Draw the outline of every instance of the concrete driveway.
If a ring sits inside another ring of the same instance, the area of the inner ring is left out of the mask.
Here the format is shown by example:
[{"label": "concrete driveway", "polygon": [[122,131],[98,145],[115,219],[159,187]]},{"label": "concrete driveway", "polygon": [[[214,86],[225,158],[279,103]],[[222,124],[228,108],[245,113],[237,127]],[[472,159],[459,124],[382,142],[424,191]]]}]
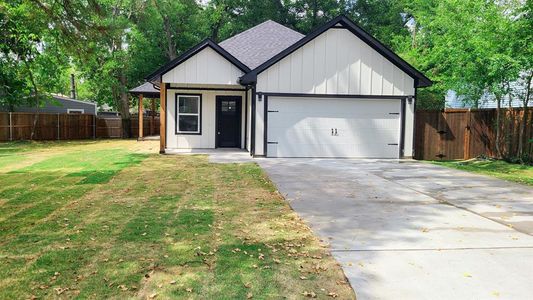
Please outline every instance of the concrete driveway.
[{"label": "concrete driveway", "polygon": [[296,159],[261,159],[257,162],[263,167],[293,208],[323,240],[329,241],[334,255],[341,264],[359,299],[533,299],[533,188],[474,174],[413,161],[372,160]]}]

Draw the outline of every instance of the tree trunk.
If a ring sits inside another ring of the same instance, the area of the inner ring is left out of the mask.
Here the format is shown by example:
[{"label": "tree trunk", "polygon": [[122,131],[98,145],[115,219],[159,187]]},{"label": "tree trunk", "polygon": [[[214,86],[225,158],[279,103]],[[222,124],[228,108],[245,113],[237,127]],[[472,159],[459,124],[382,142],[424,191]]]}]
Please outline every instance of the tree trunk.
[{"label": "tree trunk", "polygon": [[158,2],[153,0],[152,3],[161,17],[163,21],[163,30],[165,35],[166,41],[166,45],[165,50],[166,54],[169,59],[170,60],[174,60],[177,56],[176,44],[173,41],[173,36],[179,34],[173,30],[168,15],[165,15],[163,11],[165,11],[159,6]]},{"label": "tree trunk", "polygon": [[34,90],[35,103],[37,108],[37,111],[33,121],[32,128],[31,126],[30,140],[33,140],[36,132],[36,127],[39,120],[39,115],[40,111],[39,107],[40,105],[39,92],[31,69],[28,60],[25,58],[23,58],[24,63],[27,69],[29,75],[30,81]]},{"label": "tree trunk", "polygon": [[121,114],[122,122],[122,138],[131,138],[131,116],[129,110],[130,109],[129,104],[129,99],[126,91],[126,87],[127,81],[125,75],[121,69],[119,79],[119,102],[118,109]]},{"label": "tree trunk", "polygon": [[527,106],[524,106],[524,108],[522,112],[523,113],[521,118],[518,141],[518,149],[517,153],[519,160],[523,162],[524,154],[523,148],[525,135],[526,126],[528,121],[528,111]]},{"label": "tree trunk", "polygon": [[226,5],[223,9],[223,11],[219,18],[211,27],[211,39],[215,41],[216,42],[218,42],[219,36],[219,32],[221,27],[222,27],[225,15],[227,13],[228,9],[228,8]]},{"label": "tree trunk", "polygon": [[496,98],[497,102],[496,115],[496,134],[495,145],[497,158],[502,158],[501,150],[500,145],[500,135],[501,115],[501,98],[502,97],[498,96]]},{"label": "tree trunk", "polygon": [[416,36],[417,32],[417,25],[416,20],[413,25],[412,42],[412,48],[415,49],[417,48]]},{"label": "tree trunk", "polygon": [[173,60],[177,57],[177,53],[176,46],[173,41],[173,34],[177,34],[178,33],[173,33],[170,25],[169,22],[168,18],[164,18],[164,28],[165,34],[167,41],[167,56],[169,60]]},{"label": "tree trunk", "polygon": [[318,5],[317,0],[315,0],[313,1],[312,16],[312,29],[316,29],[314,28],[316,27],[318,22],[317,23],[318,11]]},{"label": "tree trunk", "polygon": [[512,137],[514,133],[514,128],[513,128],[515,116],[514,110],[512,106],[512,98],[510,94],[509,97],[509,103],[508,108],[505,114],[505,116],[506,116],[504,120],[505,124],[505,133],[504,131],[505,145],[506,147],[504,153],[505,158],[512,158],[512,157],[517,154],[512,152]]},{"label": "tree trunk", "polygon": [[281,0],[275,0],[273,1],[279,14],[279,20],[282,24],[286,26],[289,25],[294,25],[289,23],[288,13],[283,4]]},{"label": "tree trunk", "polygon": [[527,81],[526,94],[523,100],[522,99],[523,107],[523,114],[521,120],[520,128],[519,131],[518,152],[518,156],[521,161],[524,157],[523,149],[525,132],[528,121],[528,108],[529,100],[531,92],[531,86],[533,78],[533,71],[528,78]]},{"label": "tree trunk", "polygon": [[34,138],[36,131],[36,127],[38,123],[40,114],[40,112],[39,108],[38,108],[34,117],[34,118],[31,130],[30,139],[30,140],[34,140]]}]

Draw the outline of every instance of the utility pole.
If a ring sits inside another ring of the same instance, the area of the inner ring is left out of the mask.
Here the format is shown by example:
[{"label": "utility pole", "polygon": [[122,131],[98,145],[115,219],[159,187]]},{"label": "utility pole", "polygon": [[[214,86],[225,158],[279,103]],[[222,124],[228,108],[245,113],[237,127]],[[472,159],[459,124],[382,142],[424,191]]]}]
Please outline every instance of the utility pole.
[{"label": "utility pole", "polygon": [[70,79],[71,90],[70,91],[70,95],[72,99],[76,99],[76,92],[75,79],[74,74],[71,74]]}]

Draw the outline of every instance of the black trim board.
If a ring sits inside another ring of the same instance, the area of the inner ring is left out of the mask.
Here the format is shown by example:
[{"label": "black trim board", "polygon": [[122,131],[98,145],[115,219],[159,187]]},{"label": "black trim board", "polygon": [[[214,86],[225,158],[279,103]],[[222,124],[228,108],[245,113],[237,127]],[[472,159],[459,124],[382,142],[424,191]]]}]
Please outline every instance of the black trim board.
[{"label": "black trim board", "polygon": [[171,86],[170,85],[169,83],[164,83],[165,85],[165,114],[164,118],[165,122],[165,144],[165,149],[168,145],[168,105],[169,101],[168,96],[168,92],[167,88]]},{"label": "black trim board", "polygon": [[[202,99],[202,94],[180,93],[176,93],[175,96],[175,134],[178,135],[202,135],[202,106],[203,108]],[[199,132],[178,132],[178,124],[179,120],[178,115],[178,105],[179,107],[178,98],[180,96],[198,96],[199,98],[199,111],[198,118]]]},{"label": "black trim board", "polygon": [[246,91],[246,89],[236,88],[223,88],[225,87],[217,88],[213,88],[195,87],[170,87],[167,89],[172,90],[191,90],[196,91],[194,90],[207,91],[242,91],[242,92]]},{"label": "black trim board", "polygon": [[401,104],[400,123],[400,132],[399,151],[399,158],[403,158],[404,156],[405,129],[405,120],[406,104],[406,100],[405,98],[401,100]]},{"label": "black trim board", "polygon": [[268,93],[258,92],[257,96],[263,96],[264,106],[264,117],[263,136],[264,150],[263,156],[266,157],[268,156],[267,152],[268,144],[277,144],[277,142],[268,142],[268,112],[279,112],[277,111],[268,111],[268,96],[280,97],[278,96],[298,97],[329,98],[348,98],[357,99],[366,98],[390,100],[396,99],[400,100],[401,109],[400,118],[400,129],[399,152],[399,158],[402,158],[404,153],[405,117],[406,103],[408,96],[387,96],[365,95],[351,95],[335,94],[331,95],[325,94],[305,94],[283,93]]},{"label": "black trim board", "polygon": [[268,129],[267,131],[268,125],[268,97],[269,96],[265,95],[263,100],[264,104],[263,112],[264,116],[264,123],[263,130],[264,128],[263,137],[263,154],[266,158],[267,157],[267,153],[268,139],[267,135],[268,133]]},{"label": "black trim board", "polygon": [[289,93],[267,92],[257,92],[257,95],[261,96],[262,95],[268,96],[283,97],[296,97],[319,98],[336,98],[369,99],[404,99],[410,96],[402,95],[382,95],[384,96],[376,95],[371,95],[349,94],[317,94],[295,93]]},{"label": "black trim board", "polygon": [[245,121],[244,128],[244,149],[249,150],[247,145],[248,145],[247,141],[248,135],[247,127],[248,123],[248,87],[245,92],[244,114],[244,123]]},{"label": "black trim board", "polygon": [[426,87],[432,85],[432,81],[396,54],[390,49],[360,27],[344,15],[341,15],[328,22],[315,30],[291,46],[287,48],[245,75],[240,78],[241,84],[246,84],[258,81],[257,80],[257,75],[264,71],[274,64],[308,43],[329,29],[343,27],[351,32],[362,40],[398,67],[416,80],[417,78],[418,87]]},{"label": "black trim board", "polygon": [[158,92],[129,92],[130,95],[139,96],[139,95],[143,95],[144,98],[148,98],[152,99],[156,98],[160,98],[160,93]]},{"label": "black trim board", "polygon": [[416,152],[415,153],[416,138],[418,133],[417,130],[416,121],[417,123],[416,113],[417,101],[417,97],[418,91],[416,87],[416,81],[415,84],[415,94],[412,100],[413,101],[413,105],[412,109],[413,113],[413,133],[411,151],[411,157],[414,158],[415,158]]},{"label": "black trim board", "polygon": [[208,38],[202,41],[173,60],[158,69],[150,74],[145,78],[147,81],[151,81],[157,78],[161,80],[162,76],[169,71],[179,65],[207,47],[210,47],[216,52],[238,68],[245,73],[250,72],[250,69],[236,58],[212,40],[212,39]]},{"label": "black trim board", "polygon": [[251,136],[250,134],[251,140],[251,149],[250,154],[251,156],[255,156],[255,143],[256,137],[255,132],[256,134],[256,102],[257,98],[256,91],[256,87],[255,83],[252,87],[251,109]]}]

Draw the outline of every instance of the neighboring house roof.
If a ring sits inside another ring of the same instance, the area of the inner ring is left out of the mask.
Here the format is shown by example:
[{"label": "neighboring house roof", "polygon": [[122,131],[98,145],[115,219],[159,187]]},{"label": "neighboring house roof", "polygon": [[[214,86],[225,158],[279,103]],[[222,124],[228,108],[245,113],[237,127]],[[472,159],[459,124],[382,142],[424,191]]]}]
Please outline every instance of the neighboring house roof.
[{"label": "neighboring house roof", "polygon": [[144,83],[130,90],[129,89],[129,93],[135,95],[139,95],[141,94],[146,97],[154,97],[159,98],[160,96],[160,90],[155,87],[153,83],[149,82],[144,82]]},{"label": "neighboring house roof", "polygon": [[298,49],[314,39],[327,30],[334,27],[344,28],[347,29],[366,43],[371,47],[409,75],[415,79],[415,87],[426,87],[432,85],[432,81],[396,54],[391,50],[345,16],[342,15],[330,21],[309,34],[281,52],[242,77],[241,82],[245,84],[255,82],[258,74],[269,68],[271,66]]},{"label": "neighboring house roof", "polygon": [[[75,99],[70,98],[62,95],[53,94],[49,96],[53,99],[49,100],[46,100],[41,107],[25,106],[26,105],[14,107],[14,112],[29,112],[52,113],[66,113],[70,110],[83,110],[84,113],[96,114],[96,103],[92,102]],[[8,109],[4,107],[0,107],[0,111],[7,111]]]},{"label": "neighboring house roof", "polygon": [[[449,90],[445,97],[445,108],[474,108],[474,105],[472,103],[468,103],[463,100],[463,97],[459,96],[455,91]],[[489,94],[484,94],[479,100],[477,108],[484,109],[497,108],[497,102],[494,96]],[[506,108],[510,106],[516,108],[524,106],[521,100],[517,98],[514,98],[510,100],[508,96],[505,96],[501,104],[501,108]],[[533,107],[533,102],[528,102],[528,107]]]},{"label": "neighboring house roof", "polygon": [[69,102],[74,102],[81,103],[83,104],[96,106],[96,103],[91,101],[87,101],[76,99],[75,99],[65,96],[57,94],[52,94],[51,97],[57,100],[63,100]]},{"label": "neighboring house roof", "polygon": [[270,59],[305,36],[300,33],[271,20],[262,23],[223,41],[218,44],[251,69],[253,69]]},{"label": "neighboring house roof", "polygon": [[159,82],[160,78],[166,73],[196,54],[207,47],[211,48],[223,57],[232,63],[241,70],[245,73],[249,72],[251,70],[249,68],[231,54],[217,44],[209,38],[207,38],[175,59],[171,61],[154,72],[146,77],[146,80],[152,82]]}]

